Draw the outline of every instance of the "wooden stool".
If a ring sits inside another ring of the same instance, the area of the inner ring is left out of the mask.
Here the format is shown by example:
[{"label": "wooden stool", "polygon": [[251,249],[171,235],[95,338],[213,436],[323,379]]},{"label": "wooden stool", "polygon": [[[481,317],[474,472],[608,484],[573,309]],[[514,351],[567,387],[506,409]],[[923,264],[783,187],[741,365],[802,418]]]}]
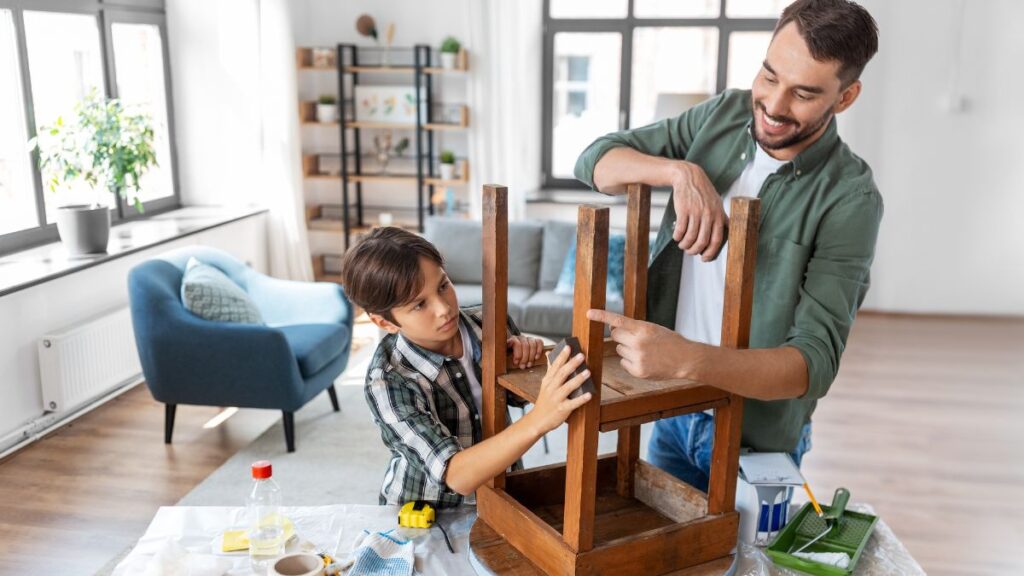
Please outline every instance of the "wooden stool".
[{"label": "wooden stool", "polygon": [[[647,381],[632,377],[621,366],[612,340],[603,340],[603,325],[585,318],[589,308],[604,309],[608,244],[608,208],[579,207],[573,334],[579,339],[596,389],[591,401],[574,412],[568,420],[568,447],[566,463],[498,475],[476,491],[479,518],[470,535],[473,554],[484,566],[498,574],[664,574],[726,558],[737,541],[738,515],[734,508],[742,418],[742,398],[692,380]],[[484,224],[483,437],[497,435],[506,426],[506,390],[535,403],[547,364],[521,370],[507,370],[506,330],[508,271],[507,188],[487,184],[483,198]],[[714,409],[715,431],[708,495],[639,459],[640,424],[709,408]],[[735,348],[748,347],[760,205],[757,199],[741,198],[732,200],[721,344]],[[625,316],[645,319],[650,205],[650,188],[644,185],[629,185],[624,294]],[[598,433],[619,430],[617,454],[597,457]],[[523,566],[522,556],[532,565]]]}]

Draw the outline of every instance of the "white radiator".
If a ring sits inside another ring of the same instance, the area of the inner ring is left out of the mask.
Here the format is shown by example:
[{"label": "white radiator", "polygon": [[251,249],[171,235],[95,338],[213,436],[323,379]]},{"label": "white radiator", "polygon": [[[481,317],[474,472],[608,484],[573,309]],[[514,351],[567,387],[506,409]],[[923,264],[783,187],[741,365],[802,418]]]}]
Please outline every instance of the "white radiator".
[{"label": "white radiator", "polygon": [[44,410],[56,412],[66,411],[137,379],[141,376],[141,368],[136,348],[129,309],[125,307],[60,331],[42,336],[38,343],[38,348]]}]

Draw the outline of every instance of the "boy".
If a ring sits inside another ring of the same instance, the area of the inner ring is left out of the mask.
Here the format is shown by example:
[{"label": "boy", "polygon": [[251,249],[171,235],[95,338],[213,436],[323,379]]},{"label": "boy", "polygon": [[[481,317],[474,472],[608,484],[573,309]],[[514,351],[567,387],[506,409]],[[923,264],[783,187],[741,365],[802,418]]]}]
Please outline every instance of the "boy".
[{"label": "boy", "polygon": [[[589,376],[589,371],[567,378],[583,361],[582,353],[570,359],[567,348],[548,368],[534,409],[496,436],[482,442],[480,373],[482,309],[478,306],[459,310],[456,294],[444,271],[442,257],[429,241],[399,228],[378,228],[346,254],[343,283],[349,299],[366,310],[372,322],[388,333],[379,343],[368,369],[365,391],[367,402],[391,455],[379,498],[381,504],[400,504],[413,500],[426,500],[438,507],[457,506],[494,475],[512,466],[544,434],[562,424],[573,410],[590,400],[590,393],[569,400],[568,395]],[[508,346],[513,352],[513,366],[528,367],[541,356],[543,343],[537,339],[522,337],[510,318],[508,322]]]}]

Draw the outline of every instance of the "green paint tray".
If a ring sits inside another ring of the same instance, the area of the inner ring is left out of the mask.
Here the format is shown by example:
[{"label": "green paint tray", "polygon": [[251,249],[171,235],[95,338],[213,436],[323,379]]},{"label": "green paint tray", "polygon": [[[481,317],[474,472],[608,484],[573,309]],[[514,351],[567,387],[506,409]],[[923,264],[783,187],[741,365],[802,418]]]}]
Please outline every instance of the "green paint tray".
[{"label": "green paint tray", "polygon": [[[818,576],[848,576],[853,573],[878,519],[876,516],[847,510],[839,517],[837,525],[826,535],[803,551],[805,552],[840,552],[849,555],[851,559],[848,568],[841,568],[808,560],[791,555],[788,551],[797,549],[827,529],[825,520],[817,515],[810,503],[807,503],[783,529],[765,551],[776,564]],[[822,505],[823,511],[827,513],[831,507]]]}]

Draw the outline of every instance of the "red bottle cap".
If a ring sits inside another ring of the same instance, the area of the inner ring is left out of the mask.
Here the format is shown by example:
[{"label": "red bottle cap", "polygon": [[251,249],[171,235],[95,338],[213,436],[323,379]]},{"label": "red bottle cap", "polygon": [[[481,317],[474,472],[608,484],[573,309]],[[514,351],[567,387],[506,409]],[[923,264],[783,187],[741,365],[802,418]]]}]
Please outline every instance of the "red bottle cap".
[{"label": "red bottle cap", "polygon": [[272,474],[272,466],[270,461],[266,460],[262,460],[253,463],[251,469],[253,479],[262,479],[271,478]]}]

